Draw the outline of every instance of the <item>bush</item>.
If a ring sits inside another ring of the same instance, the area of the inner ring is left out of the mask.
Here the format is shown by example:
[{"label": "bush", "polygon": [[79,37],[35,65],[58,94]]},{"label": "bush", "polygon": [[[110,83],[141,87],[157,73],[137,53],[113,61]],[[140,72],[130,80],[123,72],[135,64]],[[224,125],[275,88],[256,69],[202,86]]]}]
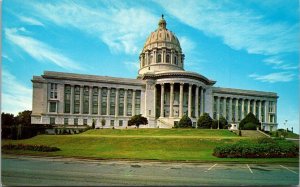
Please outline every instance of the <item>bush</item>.
[{"label": "bush", "polygon": [[256,130],[257,125],[253,123],[249,122],[250,123],[246,123],[243,128],[245,130]]},{"label": "bush", "polygon": [[299,148],[298,145],[297,145],[292,142],[281,140],[272,141],[272,139],[262,139],[260,140],[255,141],[257,142],[251,141],[240,141],[234,144],[218,146],[214,149],[213,155],[217,157],[224,158],[269,158],[298,157],[298,152]]},{"label": "bush", "polygon": [[250,113],[247,114],[247,115],[244,119],[243,118],[239,124],[239,129],[243,130],[247,130],[245,128],[245,126],[247,123],[252,123],[256,125],[256,126],[260,126],[260,122],[259,121],[254,114],[250,112]]},{"label": "bush", "polygon": [[212,126],[213,121],[211,117],[210,117],[208,113],[205,113],[198,119],[197,124],[198,128],[211,128]]},{"label": "bush", "polygon": [[16,144],[5,144],[7,145],[3,145],[2,148],[4,150],[25,150],[34,151],[47,152],[51,152],[60,151],[60,149],[56,147],[52,147],[44,145],[32,145]]},{"label": "bush", "polygon": [[183,115],[178,124],[178,127],[174,127],[177,128],[192,128],[192,122],[190,118],[186,115]]}]

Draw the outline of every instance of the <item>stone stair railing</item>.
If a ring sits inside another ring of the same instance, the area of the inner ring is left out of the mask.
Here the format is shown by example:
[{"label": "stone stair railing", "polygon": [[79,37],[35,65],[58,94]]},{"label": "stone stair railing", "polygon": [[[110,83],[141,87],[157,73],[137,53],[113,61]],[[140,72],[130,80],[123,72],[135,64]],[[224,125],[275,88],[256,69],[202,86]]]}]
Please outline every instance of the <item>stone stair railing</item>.
[{"label": "stone stair railing", "polygon": [[[158,119],[157,121],[161,124],[157,125],[160,127],[158,128],[172,128],[173,126],[173,125],[168,123],[162,119]],[[164,125],[161,125],[162,124]]]}]

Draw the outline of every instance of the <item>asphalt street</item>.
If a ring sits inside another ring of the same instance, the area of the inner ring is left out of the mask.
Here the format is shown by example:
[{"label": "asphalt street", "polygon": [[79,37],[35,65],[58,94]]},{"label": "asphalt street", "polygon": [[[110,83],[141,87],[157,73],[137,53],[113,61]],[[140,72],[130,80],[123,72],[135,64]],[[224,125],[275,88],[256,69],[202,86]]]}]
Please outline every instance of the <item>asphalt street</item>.
[{"label": "asphalt street", "polygon": [[99,186],[104,185],[155,185],[159,186],[164,185],[222,185],[252,185],[299,185],[299,168],[297,164],[290,165],[286,164],[246,164],[214,163],[183,163],[133,161],[104,161],[76,159],[56,158],[17,157],[2,155],[2,185],[10,186],[27,185],[43,185],[52,186],[56,185],[79,186],[95,185]]}]

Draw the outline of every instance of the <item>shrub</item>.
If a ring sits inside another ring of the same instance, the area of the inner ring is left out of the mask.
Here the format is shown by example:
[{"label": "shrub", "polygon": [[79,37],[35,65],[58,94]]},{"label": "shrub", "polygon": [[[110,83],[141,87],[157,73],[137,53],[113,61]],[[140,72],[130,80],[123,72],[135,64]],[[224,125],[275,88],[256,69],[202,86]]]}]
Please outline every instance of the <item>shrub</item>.
[{"label": "shrub", "polygon": [[247,123],[246,123],[243,128],[245,130],[256,130],[257,125],[251,122]]},{"label": "shrub", "polygon": [[299,146],[291,142],[283,140],[277,140],[272,142],[272,139],[261,139],[256,142],[247,140],[248,141],[240,141],[234,144],[218,146],[214,149],[213,155],[222,158],[272,158],[293,157],[298,157],[299,152],[298,154]]},{"label": "shrub", "polygon": [[186,115],[183,115],[178,124],[178,128],[192,128],[192,122],[190,118]]},{"label": "shrub", "polygon": [[211,117],[210,117],[208,113],[205,113],[198,119],[197,124],[198,128],[211,128],[212,126],[213,121]]},{"label": "shrub", "polygon": [[239,124],[239,129],[243,130],[247,130],[243,128],[245,127],[244,126],[248,123],[252,123],[256,125],[257,126],[261,125],[260,124],[259,120],[258,120],[254,114],[250,112],[251,113],[248,113],[244,119],[243,118]]},{"label": "shrub", "polygon": [[4,150],[25,150],[34,151],[47,152],[51,152],[60,151],[60,149],[56,147],[52,147],[44,145],[33,145],[17,144],[5,144],[7,145],[3,145],[2,148]]}]

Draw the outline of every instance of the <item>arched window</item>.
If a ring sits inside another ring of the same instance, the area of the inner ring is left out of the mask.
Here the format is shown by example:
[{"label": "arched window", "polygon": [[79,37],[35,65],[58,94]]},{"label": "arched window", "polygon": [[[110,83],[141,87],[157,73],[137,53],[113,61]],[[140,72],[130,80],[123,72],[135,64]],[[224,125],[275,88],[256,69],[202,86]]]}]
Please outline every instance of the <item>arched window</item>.
[{"label": "arched window", "polygon": [[151,64],[153,60],[153,55],[151,53],[149,63],[147,64]]},{"label": "arched window", "polygon": [[168,53],[166,56],[166,63],[170,63],[170,55]]},{"label": "arched window", "polygon": [[177,59],[176,55],[175,57],[174,55],[174,62],[176,66],[178,64]]},{"label": "arched window", "polygon": [[158,54],[157,59],[157,63],[161,63],[161,54]]}]

